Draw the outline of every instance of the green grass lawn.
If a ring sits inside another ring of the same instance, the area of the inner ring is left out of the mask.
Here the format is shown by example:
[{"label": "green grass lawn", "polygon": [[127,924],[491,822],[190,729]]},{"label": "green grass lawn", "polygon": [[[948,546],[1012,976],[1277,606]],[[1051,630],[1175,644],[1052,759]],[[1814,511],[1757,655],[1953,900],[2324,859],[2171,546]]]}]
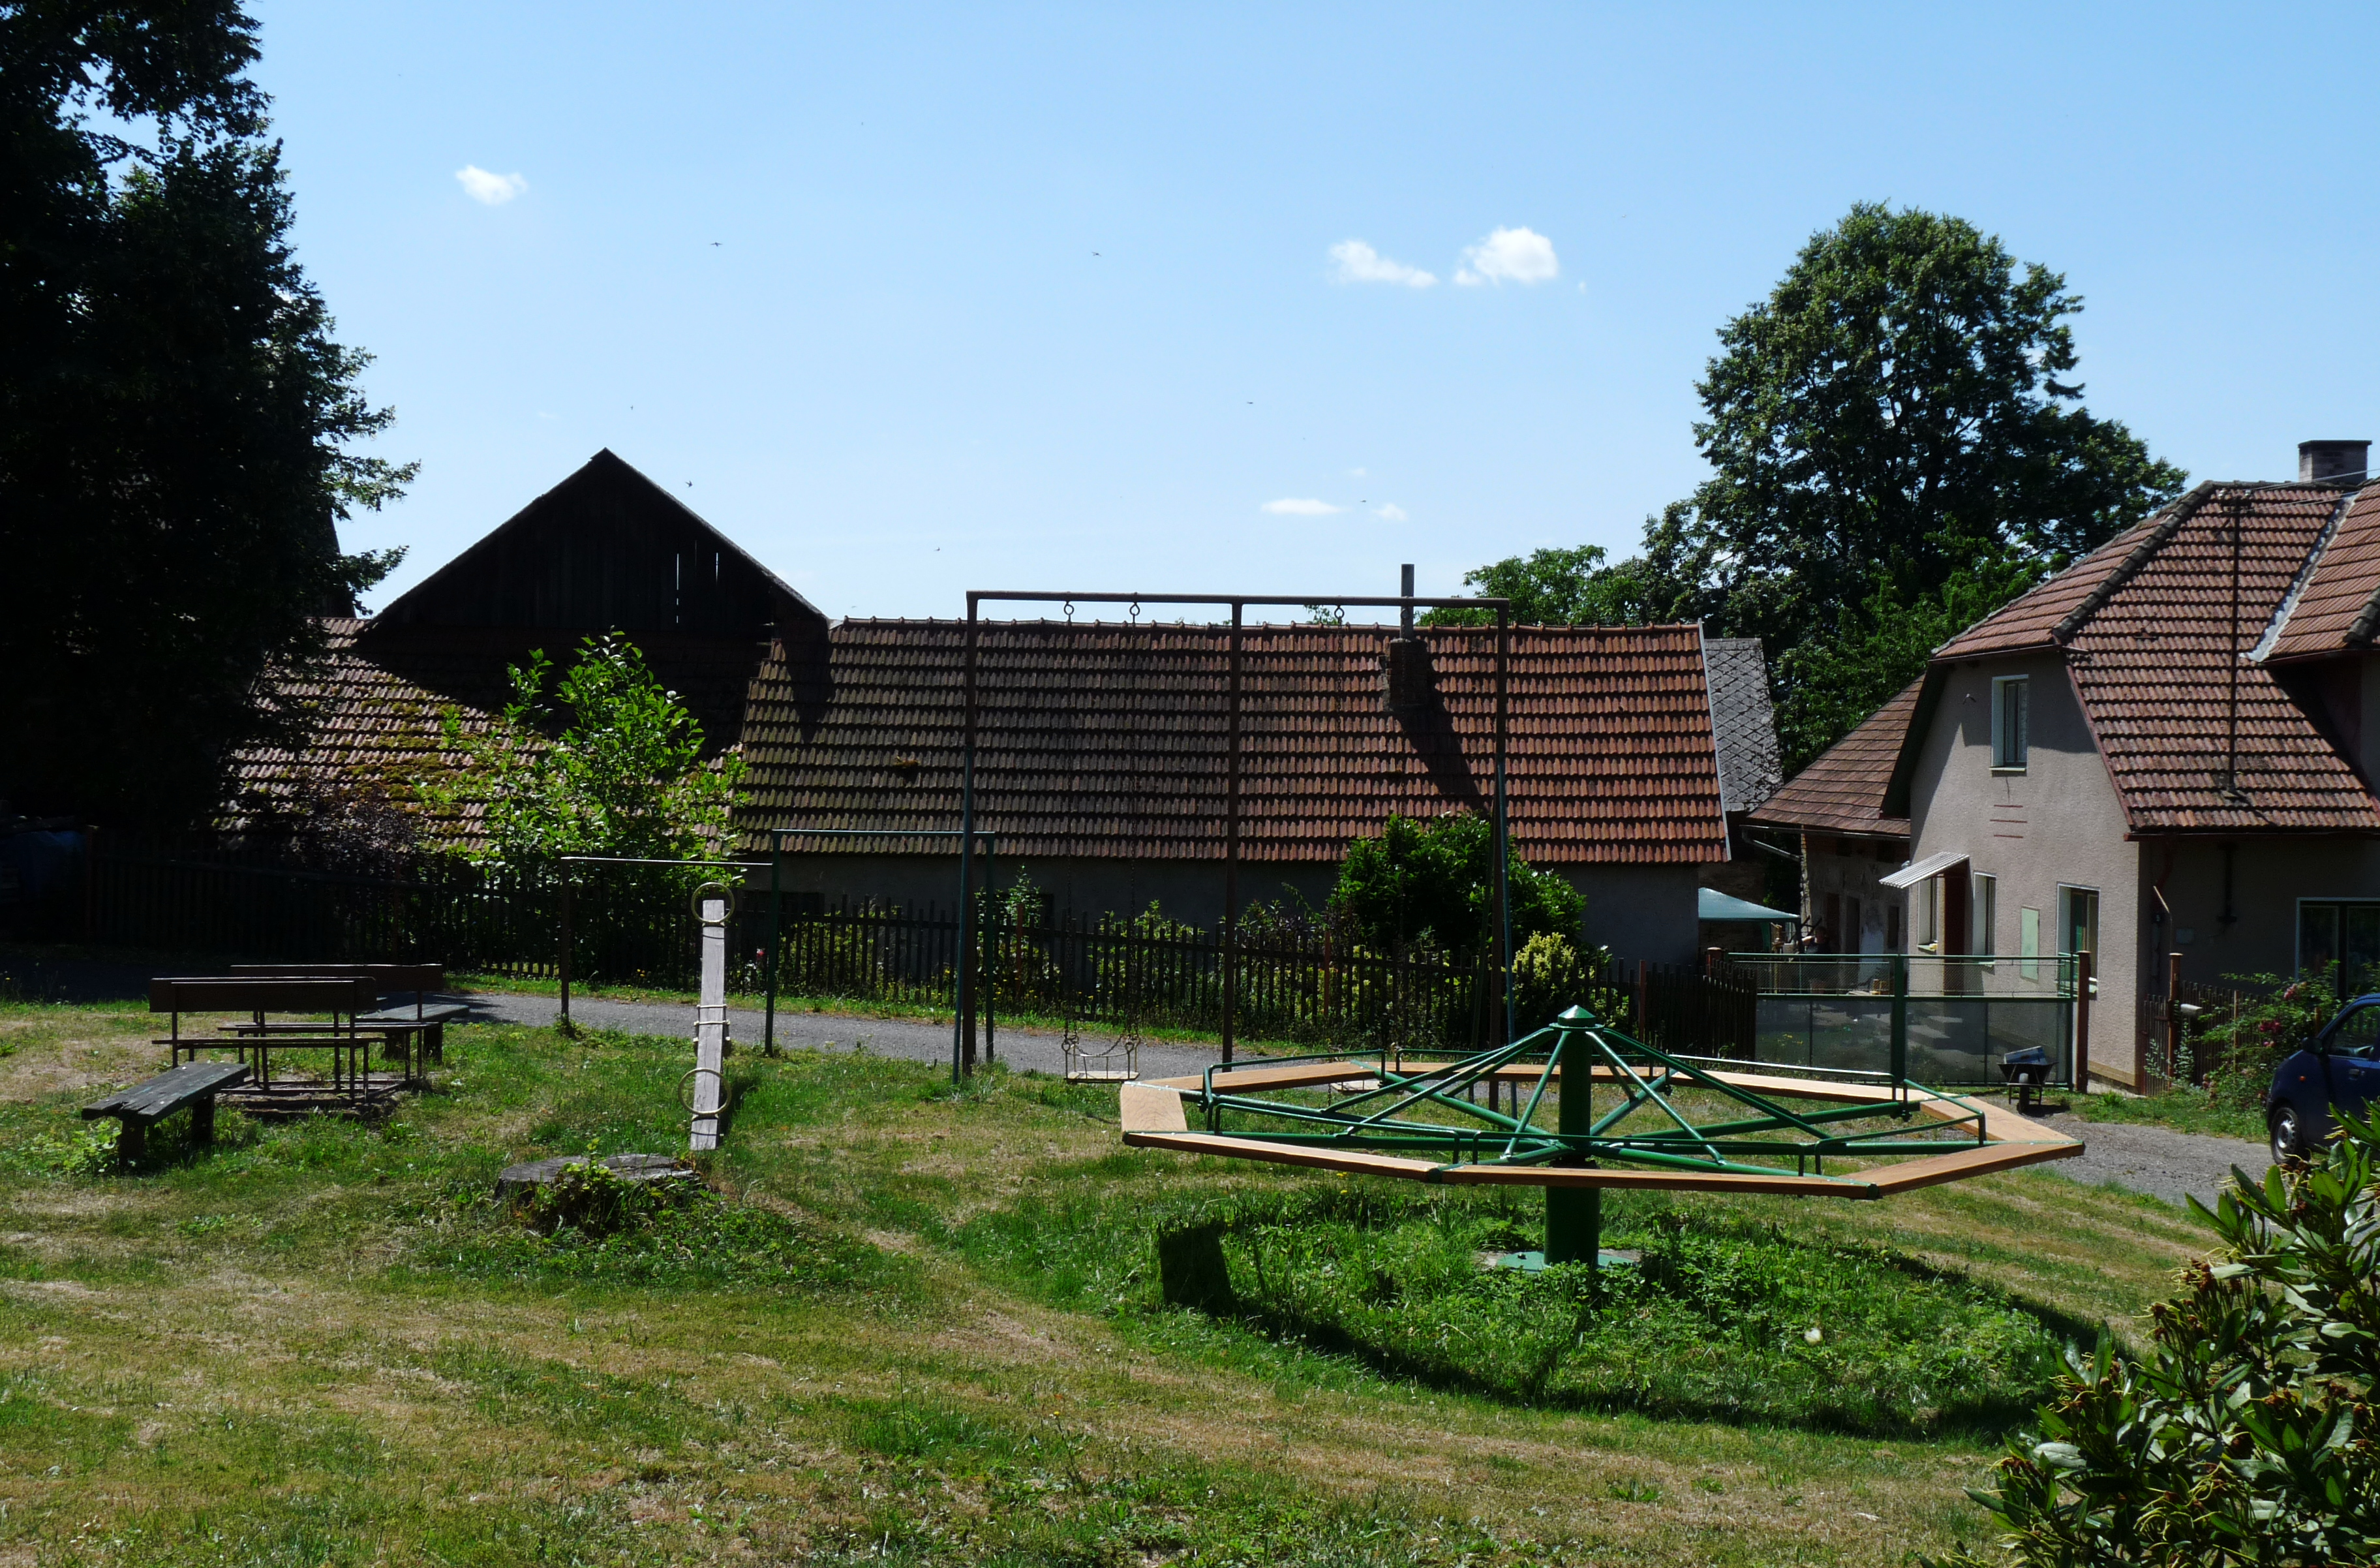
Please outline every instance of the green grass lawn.
[{"label": "green grass lawn", "polygon": [[[382,1123],[256,1124],[228,1113],[210,1152],[157,1129],[148,1169],[117,1172],[74,1108],[163,1065],[145,1015],[106,1008],[0,1007],[0,1563],[668,1562],[720,1559],[1116,1564],[1658,1562],[1899,1564],[1985,1529],[1960,1489],[1982,1477],[2010,1390],[2037,1377],[2043,1347],[2106,1321],[2127,1334],[2200,1240],[2182,1217],[2151,1200],[2022,1172],[1863,1205],[1768,1199],[1612,1201],[1608,1230],[1671,1257],[1665,1285],[1548,1331],[1536,1287],[1477,1282],[1462,1256],[1532,1216],[1475,1196],[1121,1148],[1112,1093],[998,1073],[954,1095],[933,1066],[844,1054],[735,1061],[739,1092],[724,1148],[705,1165],[712,1199],[609,1241],[529,1232],[488,1199],[495,1172],[523,1157],[682,1148],[686,1041],[492,1027],[453,1028],[438,1086]],[[1212,1316],[1163,1304],[1153,1235],[1227,1211],[1265,1220],[1231,1239],[1235,1283],[1266,1270],[1239,1309]],[[1905,1397],[1953,1345],[1998,1347],[1957,1410]],[[1864,1402],[1824,1399],[1828,1353],[1882,1377]],[[1560,1366],[1535,1385],[1496,1372],[1552,1346]],[[1691,1371],[1655,1386],[1624,1376],[1631,1363]],[[1732,1333],[1726,1354],[1694,1360],[1712,1322]],[[1805,1349],[1798,1326],[1815,1314],[1834,1332]]]}]

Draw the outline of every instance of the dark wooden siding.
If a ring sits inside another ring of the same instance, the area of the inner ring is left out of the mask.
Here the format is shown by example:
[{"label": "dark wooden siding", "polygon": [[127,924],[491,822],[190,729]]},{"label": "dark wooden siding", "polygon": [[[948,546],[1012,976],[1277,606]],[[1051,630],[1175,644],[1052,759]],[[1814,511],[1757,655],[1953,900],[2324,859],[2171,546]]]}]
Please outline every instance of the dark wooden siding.
[{"label": "dark wooden siding", "polygon": [[661,632],[759,640],[775,630],[799,638],[823,631],[823,616],[753,559],[628,464],[607,450],[382,611],[382,624]]}]

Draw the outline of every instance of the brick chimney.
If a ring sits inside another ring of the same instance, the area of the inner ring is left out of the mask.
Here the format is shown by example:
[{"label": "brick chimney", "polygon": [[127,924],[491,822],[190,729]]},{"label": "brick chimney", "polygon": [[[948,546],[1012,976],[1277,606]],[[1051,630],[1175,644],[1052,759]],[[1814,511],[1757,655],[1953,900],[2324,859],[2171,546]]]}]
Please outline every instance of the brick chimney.
[{"label": "brick chimney", "polygon": [[[1384,672],[1383,687],[1384,708],[1392,712],[1411,712],[1428,707],[1435,699],[1435,673],[1427,644],[1415,635],[1414,608],[1408,604],[1401,607],[1399,636],[1390,640],[1383,662]],[[1415,590],[1415,567],[1407,563],[1401,570],[1401,595],[1411,599]]]},{"label": "brick chimney", "polygon": [[2367,480],[2370,440],[2323,440],[2300,443],[2300,482],[2322,482],[2359,486]]}]

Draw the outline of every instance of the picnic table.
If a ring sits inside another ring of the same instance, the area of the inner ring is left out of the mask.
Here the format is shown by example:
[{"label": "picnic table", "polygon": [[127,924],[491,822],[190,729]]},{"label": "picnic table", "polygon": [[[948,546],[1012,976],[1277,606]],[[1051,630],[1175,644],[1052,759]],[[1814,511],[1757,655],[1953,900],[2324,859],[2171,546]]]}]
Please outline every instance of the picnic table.
[{"label": "picnic table", "polygon": [[[410,992],[411,1000],[361,1014],[353,1020],[358,1029],[383,1039],[383,1056],[404,1059],[407,1084],[427,1082],[422,1061],[443,1061],[443,1027],[468,1015],[468,1003],[430,1002],[430,996],[444,990],[445,973],[443,964],[367,964],[335,965],[246,964],[231,966],[231,975],[240,978],[370,978],[375,989],[375,1003],[393,993]],[[304,1026],[257,1021],[247,1033],[298,1032]]]},{"label": "picnic table", "polygon": [[[369,1070],[368,1051],[383,1035],[358,1028],[358,1018],[378,1003],[373,982],[365,977],[163,977],[151,980],[150,1011],[170,1015],[169,1036],[154,1042],[168,1045],[170,1066],[198,1062],[201,1054],[230,1050],[252,1076],[235,1094],[236,1101],[250,1111],[361,1110],[392,1097],[401,1083],[394,1075],[375,1075]],[[275,1081],[273,1057],[293,1051],[328,1056],[328,1077]],[[229,1011],[246,1015],[219,1022],[212,1034],[185,1031],[185,1014]],[[296,1018],[269,1019],[273,1014],[303,1015]]]}]

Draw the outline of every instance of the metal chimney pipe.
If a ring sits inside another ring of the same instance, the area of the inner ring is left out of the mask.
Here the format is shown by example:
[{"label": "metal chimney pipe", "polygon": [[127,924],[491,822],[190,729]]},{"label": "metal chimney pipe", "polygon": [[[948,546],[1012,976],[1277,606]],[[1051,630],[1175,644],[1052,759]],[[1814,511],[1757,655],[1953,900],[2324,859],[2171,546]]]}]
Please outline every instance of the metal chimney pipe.
[{"label": "metal chimney pipe", "polygon": [[[1409,600],[1415,595],[1415,567],[1413,564],[1403,564],[1401,568],[1401,595]],[[1415,635],[1415,611],[1411,603],[1401,606],[1400,637],[1410,638]]]}]

